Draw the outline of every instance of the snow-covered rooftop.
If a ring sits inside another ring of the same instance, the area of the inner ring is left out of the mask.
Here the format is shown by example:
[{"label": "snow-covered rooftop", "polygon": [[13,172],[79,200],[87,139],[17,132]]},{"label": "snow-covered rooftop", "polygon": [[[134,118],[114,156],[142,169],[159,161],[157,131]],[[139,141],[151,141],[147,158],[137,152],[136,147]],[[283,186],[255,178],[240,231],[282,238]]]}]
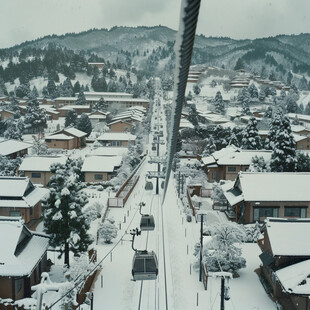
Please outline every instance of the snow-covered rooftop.
[{"label": "snow-covered rooftop", "polygon": [[310,295],[310,280],[309,276],[310,272],[310,259],[281,269],[275,272],[276,276],[281,283],[286,293],[295,294]]},{"label": "snow-covered rooftop", "polygon": [[123,147],[99,147],[92,151],[91,150],[91,155],[104,156],[122,156],[128,153],[128,149]]},{"label": "snow-covered rooftop", "polygon": [[59,110],[67,110],[76,109],[74,110],[79,109],[88,109],[91,107],[88,105],[67,105],[65,106],[64,106],[58,109]]},{"label": "snow-covered rooftop", "polygon": [[97,138],[97,140],[114,141],[135,141],[136,137],[136,136],[129,133],[112,133],[106,132]]},{"label": "snow-covered rooftop", "polygon": [[287,116],[291,119],[295,119],[296,115],[299,120],[308,121],[309,123],[310,119],[310,115],[306,115],[293,113],[288,113]]},{"label": "snow-covered rooftop", "polygon": [[263,157],[265,161],[269,162],[271,157],[272,151],[266,150],[245,150],[239,149],[241,150],[232,153],[228,153],[227,155],[222,157],[218,159],[217,164],[220,165],[250,165],[254,156]]},{"label": "snow-covered rooftop", "polygon": [[69,140],[74,139],[74,137],[65,135],[66,134],[55,134],[53,135],[52,135],[45,137],[45,141],[46,139],[57,140]]},{"label": "snow-covered rooftop", "polygon": [[291,125],[291,129],[293,133],[294,132],[297,133],[305,130],[309,132],[310,134],[310,130],[304,127],[305,126],[297,125]]},{"label": "snow-covered rooftop", "polygon": [[[48,194],[49,190],[45,188],[39,188],[35,186],[31,182],[28,177],[0,177],[0,207],[10,207],[25,208],[32,207],[40,201],[44,196]],[[12,200],[12,197],[17,198]]]},{"label": "snow-covered rooftop", "polygon": [[302,135],[300,135],[293,133],[293,135],[295,142],[298,142],[306,139],[309,137]]},{"label": "snow-covered rooftop", "polygon": [[71,128],[66,128],[63,130],[64,132],[76,137],[83,137],[87,135],[88,134],[84,132],[73,127],[69,127]]},{"label": "snow-covered rooftop", "polygon": [[67,159],[65,156],[31,156],[24,158],[24,159],[19,168],[19,171],[50,171],[50,165],[56,163],[65,164]]},{"label": "snow-covered rooftop", "polygon": [[122,156],[112,156],[108,157],[102,156],[89,156],[85,158],[81,171],[84,172],[113,172],[115,168],[120,166],[122,161]]},{"label": "snow-covered rooftop", "polygon": [[276,172],[255,173],[251,172],[239,172],[239,178],[245,202],[246,201],[310,201],[310,193],[309,189],[310,179],[310,173],[306,173],[302,172],[298,173],[280,172],[276,173]]},{"label": "snow-covered rooftop", "polygon": [[0,141],[0,155],[2,155],[6,156],[22,150],[28,149],[28,148],[32,147],[32,144],[23,142],[18,140],[16,140],[10,139],[12,140],[8,140]]},{"label": "snow-covered rooftop", "polygon": [[[6,217],[0,217],[0,248],[5,250],[0,251],[0,276],[29,276],[47,250],[49,243],[48,237],[44,235],[35,233],[27,229],[23,224],[22,218]],[[22,245],[22,241],[27,239],[30,240]]]},{"label": "snow-covered rooftop", "polygon": [[274,256],[310,256],[310,238],[306,237],[310,235],[310,219],[290,219],[268,218],[266,221],[266,227],[268,235],[270,242],[272,252]]}]

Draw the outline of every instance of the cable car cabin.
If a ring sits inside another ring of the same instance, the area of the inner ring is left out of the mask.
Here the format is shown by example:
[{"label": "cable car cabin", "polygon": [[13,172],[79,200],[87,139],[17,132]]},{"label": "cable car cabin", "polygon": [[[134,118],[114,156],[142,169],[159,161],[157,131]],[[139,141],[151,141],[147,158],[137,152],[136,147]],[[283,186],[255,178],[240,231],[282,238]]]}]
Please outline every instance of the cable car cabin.
[{"label": "cable car cabin", "polygon": [[157,278],[158,272],[158,262],[156,254],[152,251],[153,252],[143,251],[137,251],[134,256],[133,258],[132,273],[133,279],[134,281],[141,280],[154,280]]},{"label": "cable car cabin", "polygon": [[146,190],[148,191],[153,190],[153,182],[146,182],[145,189]]},{"label": "cable car cabin", "polygon": [[153,215],[142,215],[140,222],[140,227],[141,231],[153,231],[155,228],[155,223]]}]

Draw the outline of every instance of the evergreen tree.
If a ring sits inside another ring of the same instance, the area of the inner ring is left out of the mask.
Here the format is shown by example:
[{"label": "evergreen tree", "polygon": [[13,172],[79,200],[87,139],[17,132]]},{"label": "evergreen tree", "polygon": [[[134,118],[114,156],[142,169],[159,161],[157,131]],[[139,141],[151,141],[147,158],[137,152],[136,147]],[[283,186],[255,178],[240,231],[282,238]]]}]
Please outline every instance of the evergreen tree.
[{"label": "evergreen tree", "polygon": [[62,86],[63,90],[63,95],[66,97],[72,97],[74,94],[74,92],[72,84],[70,78],[67,78],[64,82]]},{"label": "evergreen tree", "polygon": [[243,149],[256,150],[263,148],[262,147],[261,139],[258,133],[257,124],[256,118],[252,116],[249,121],[249,122],[244,131],[244,133],[242,143],[242,147]]},{"label": "evergreen tree", "polygon": [[75,126],[77,123],[77,117],[78,119],[76,111],[72,109],[73,110],[68,110],[65,117],[65,127],[71,126]]},{"label": "evergreen tree", "polygon": [[224,105],[222,96],[220,91],[219,90],[216,94],[215,99],[215,111],[218,113],[224,114],[225,112],[225,105]]},{"label": "evergreen tree", "polygon": [[239,57],[234,68],[234,70],[238,70],[245,69],[245,65],[243,60],[240,58]]},{"label": "evergreen tree", "polygon": [[[8,94],[8,92],[3,79],[0,77],[0,94],[1,98],[3,96],[7,96]],[[0,74],[1,76],[1,72],[0,70]]]},{"label": "evergreen tree", "polygon": [[270,167],[272,172],[291,172],[295,171],[296,159],[296,143],[292,134],[291,130],[290,121],[285,115],[282,119],[280,119],[281,123],[280,127],[276,134],[274,138],[274,142],[273,151],[271,156]]},{"label": "evergreen tree", "polygon": [[50,179],[49,185],[50,189],[50,194],[45,203],[46,209],[44,213],[44,231],[51,235],[50,245],[59,249],[60,253],[60,258],[64,253],[64,262],[69,268],[70,264],[69,257],[69,251],[73,252],[75,256],[79,256],[82,253],[87,251],[89,246],[92,242],[91,238],[87,233],[89,226],[82,212],[82,209],[88,201],[87,196],[81,191],[85,185],[79,181],[77,174],[73,172],[71,168],[67,165],[53,164],[50,169],[54,175]]},{"label": "evergreen tree", "polygon": [[31,91],[30,90],[29,84],[21,84],[16,88],[15,93],[15,95],[20,98],[28,97],[29,96]]},{"label": "evergreen tree", "polygon": [[188,118],[188,122],[189,120],[196,128],[198,125],[198,113],[195,105],[191,105],[189,114]]},{"label": "evergreen tree", "polygon": [[80,92],[80,85],[79,81],[75,81],[77,82],[74,84],[73,90],[74,94],[75,94]]},{"label": "evergreen tree", "polygon": [[292,75],[291,71],[288,72],[287,80],[287,84],[290,85],[291,85],[291,84],[293,77],[293,73]]},{"label": "evergreen tree", "polygon": [[252,99],[253,98],[258,98],[258,91],[255,85],[253,83],[248,87],[248,91]]},{"label": "evergreen tree", "polygon": [[[4,132],[4,136],[7,140],[8,139],[22,140],[22,137],[23,131],[21,131],[22,127],[17,126],[17,123],[13,121],[9,121],[11,122],[8,122],[6,131]],[[22,123],[22,120],[21,121]]]},{"label": "evergreen tree", "polygon": [[256,154],[252,159],[251,165],[249,167],[249,171],[252,172],[268,172],[270,171],[270,167],[269,166],[266,162],[264,158],[265,157],[260,156],[259,158]]},{"label": "evergreen tree", "polygon": [[273,114],[273,110],[271,106],[268,106],[268,107],[265,113],[264,114],[264,118],[270,118],[271,119]]},{"label": "evergreen tree", "polygon": [[44,110],[39,107],[39,102],[34,98],[35,99],[30,99],[27,101],[26,112],[24,119],[24,124],[26,129],[32,129],[34,133],[35,132],[42,131],[43,128],[46,127],[46,122],[47,122],[46,118],[46,114]]},{"label": "evergreen tree", "polygon": [[38,98],[39,96],[38,90],[37,90],[36,86],[34,86],[30,94],[30,97],[33,98]]},{"label": "evergreen tree", "polygon": [[193,86],[193,90],[196,95],[200,95],[199,94],[201,90],[198,84],[196,84]]},{"label": "evergreen tree", "polygon": [[277,112],[279,113],[276,113],[271,121],[268,135],[266,140],[265,147],[267,149],[273,149],[275,141],[276,136],[281,127],[282,117],[281,113]]},{"label": "evergreen tree", "polygon": [[310,158],[309,154],[301,152],[297,152],[296,157],[296,172],[310,172]]},{"label": "evergreen tree", "polygon": [[96,103],[94,107],[94,111],[99,111],[106,112],[108,109],[108,104],[104,99],[102,96],[97,103]]},{"label": "evergreen tree", "polygon": [[266,96],[265,91],[262,89],[260,89],[258,98],[259,100],[259,101],[263,102],[265,100]]},{"label": "evergreen tree", "polygon": [[58,96],[56,89],[56,85],[53,79],[49,79],[48,82],[47,86],[48,96],[52,99],[57,98],[55,97],[59,97]]},{"label": "evergreen tree", "polygon": [[291,92],[286,96],[285,101],[286,109],[288,113],[298,113],[298,104],[297,106],[298,95],[292,92]]},{"label": "evergreen tree", "polygon": [[32,138],[33,138],[32,147],[33,153],[36,155],[44,155],[48,154],[48,148],[44,141],[40,139],[39,135],[37,136],[33,135]]},{"label": "evergreen tree", "polygon": [[0,155],[0,176],[16,176],[17,170],[17,169],[20,165],[22,160],[18,157],[15,159],[10,159],[6,156],[2,155]]},{"label": "evergreen tree", "polygon": [[87,114],[83,113],[79,119],[78,118],[77,125],[77,129],[78,129],[88,134],[89,135],[91,133],[92,129],[92,125],[90,120]]},{"label": "evergreen tree", "polygon": [[84,95],[83,91],[80,91],[80,92],[77,99],[76,104],[77,105],[86,105],[87,102],[86,101],[85,95]]}]

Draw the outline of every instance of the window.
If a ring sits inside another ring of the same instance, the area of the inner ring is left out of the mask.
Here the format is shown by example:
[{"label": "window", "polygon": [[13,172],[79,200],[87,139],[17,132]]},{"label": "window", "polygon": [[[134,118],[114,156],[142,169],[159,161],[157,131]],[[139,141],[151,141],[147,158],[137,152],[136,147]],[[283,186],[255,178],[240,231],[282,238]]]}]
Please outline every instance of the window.
[{"label": "window", "polygon": [[51,141],[51,139],[45,139],[45,142],[50,143]]},{"label": "window", "polygon": [[121,141],[112,141],[112,146],[117,146],[117,147],[121,146]]},{"label": "window", "polygon": [[10,216],[17,217],[21,216],[20,211],[10,211]]},{"label": "window", "polygon": [[236,167],[232,166],[228,166],[227,168],[228,172],[235,172],[236,171]]},{"label": "window", "polygon": [[95,174],[95,180],[103,180],[103,175],[101,174]]},{"label": "window", "polygon": [[19,279],[15,279],[15,294],[18,294],[22,288],[23,283],[23,279],[21,278]]},{"label": "window", "polygon": [[293,217],[306,218],[306,207],[285,207],[284,216],[287,217]]},{"label": "window", "polygon": [[41,178],[41,173],[32,173],[32,178]]},{"label": "window", "polygon": [[258,208],[254,208],[254,221],[258,221],[263,217],[278,217],[278,207],[260,207]]}]

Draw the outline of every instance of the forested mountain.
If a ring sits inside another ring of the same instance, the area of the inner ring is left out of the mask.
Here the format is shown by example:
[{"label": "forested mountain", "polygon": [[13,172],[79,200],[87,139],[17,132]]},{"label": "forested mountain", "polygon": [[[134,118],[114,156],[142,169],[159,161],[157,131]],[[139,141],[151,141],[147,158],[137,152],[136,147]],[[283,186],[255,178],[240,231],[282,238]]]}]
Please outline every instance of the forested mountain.
[{"label": "forested mountain", "polygon": [[[48,36],[29,42],[25,42],[17,46],[0,50],[0,77],[6,82],[11,82],[17,78],[25,80],[40,76],[49,76],[57,81],[56,73],[61,73],[72,80],[77,72],[86,72],[90,77],[93,73],[87,64],[88,61],[101,61],[107,63],[112,67],[129,71],[133,69],[139,71],[141,77],[146,76],[147,78],[154,74],[163,75],[171,75],[174,64],[174,43],[176,31],[163,26],[153,27],[114,27],[110,29],[94,29],[79,33],[70,33],[60,36],[54,35]],[[273,37],[250,40],[235,40],[227,37],[223,38],[206,37],[202,35],[196,36],[192,64],[205,64],[234,69],[238,60],[249,71],[268,77],[286,82],[290,80],[290,71],[301,76],[310,76],[310,34],[302,34],[298,35],[281,35]]]}]

